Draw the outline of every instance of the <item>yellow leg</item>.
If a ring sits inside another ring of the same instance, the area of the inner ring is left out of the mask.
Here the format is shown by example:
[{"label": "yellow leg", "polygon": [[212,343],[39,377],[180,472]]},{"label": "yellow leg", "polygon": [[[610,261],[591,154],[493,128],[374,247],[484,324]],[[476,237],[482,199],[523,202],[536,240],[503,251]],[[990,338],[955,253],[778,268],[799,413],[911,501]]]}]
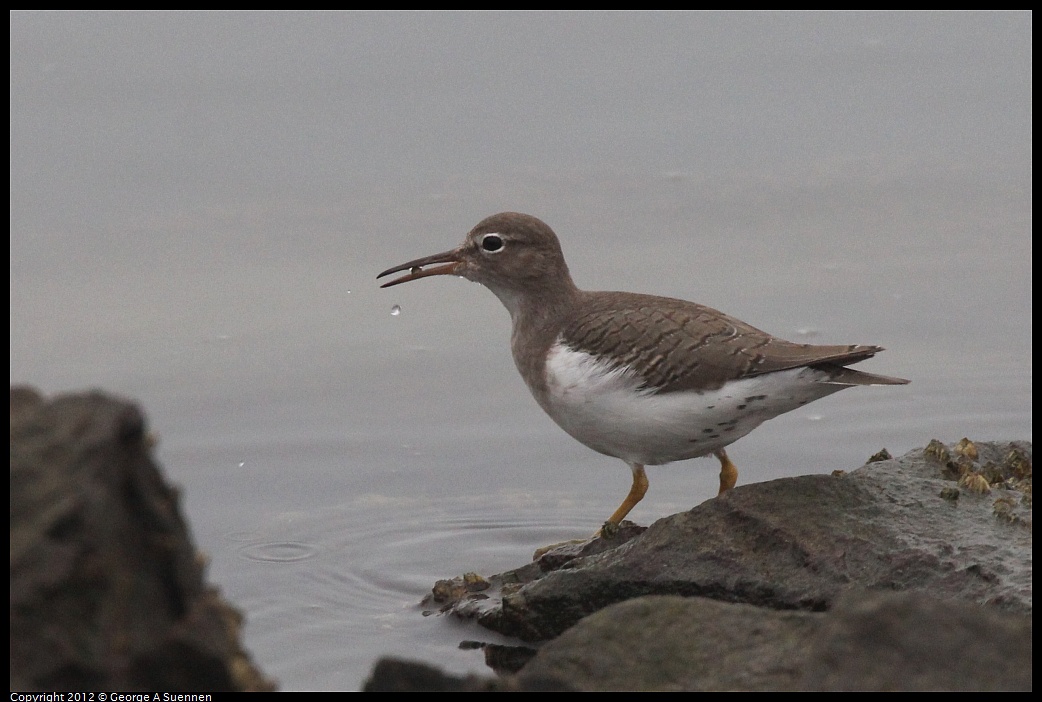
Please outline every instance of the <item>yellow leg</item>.
[{"label": "yellow leg", "polygon": [[[633,473],[633,481],[630,491],[620,506],[598,531],[591,538],[612,538],[619,532],[619,525],[635,505],[640,502],[648,490],[649,484],[643,465],[637,464],[629,464]],[[552,545],[538,549],[533,556],[533,560],[537,560],[543,555],[549,551],[568,544],[582,543],[586,540],[575,540]]]},{"label": "yellow leg", "polygon": [[623,520],[635,505],[641,501],[648,489],[649,483],[643,466],[639,464],[630,464],[633,474],[633,480],[631,488],[628,494],[622,503],[612,516],[607,521],[610,523],[617,525]]},{"label": "yellow leg", "polygon": [[736,467],[731,461],[724,450],[722,449],[714,453],[721,463],[719,495],[735,486],[738,476],[738,472]]}]

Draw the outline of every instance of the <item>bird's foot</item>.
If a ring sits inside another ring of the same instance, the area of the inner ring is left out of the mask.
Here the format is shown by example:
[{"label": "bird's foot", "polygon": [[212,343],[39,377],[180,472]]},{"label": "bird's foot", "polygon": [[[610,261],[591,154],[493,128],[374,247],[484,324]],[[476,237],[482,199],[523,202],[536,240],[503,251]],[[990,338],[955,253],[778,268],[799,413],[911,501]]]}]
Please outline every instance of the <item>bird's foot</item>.
[{"label": "bird's foot", "polygon": [[571,540],[542,547],[535,552],[533,560],[540,560],[545,569],[556,569],[576,558],[591,555],[615,548],[644,532],[646,528],[627,520],[620,523],[608,521],[594,534],[589,538]]},{"label": "bird's foot", "polygon": [[620,523],[607,520],[602,526],[594,535],[595,538],[603,538],[609,540],[613,539],[618,535],[620,528]]}]

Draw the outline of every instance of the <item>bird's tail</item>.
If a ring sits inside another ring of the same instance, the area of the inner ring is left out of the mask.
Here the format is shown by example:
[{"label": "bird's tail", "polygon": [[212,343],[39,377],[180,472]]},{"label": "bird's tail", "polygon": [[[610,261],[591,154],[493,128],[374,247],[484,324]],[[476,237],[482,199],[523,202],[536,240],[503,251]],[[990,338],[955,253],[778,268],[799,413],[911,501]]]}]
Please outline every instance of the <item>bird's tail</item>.
[{"label": "bird's tail", "polygon": [[[911,380],[869,373],[841,366],[832,366],[827,368],[830,372],[829,383],[852,386],[857,385],[900,385],[909,384]],[[818,368],[827,369],[824,367],[818,366]]]}]

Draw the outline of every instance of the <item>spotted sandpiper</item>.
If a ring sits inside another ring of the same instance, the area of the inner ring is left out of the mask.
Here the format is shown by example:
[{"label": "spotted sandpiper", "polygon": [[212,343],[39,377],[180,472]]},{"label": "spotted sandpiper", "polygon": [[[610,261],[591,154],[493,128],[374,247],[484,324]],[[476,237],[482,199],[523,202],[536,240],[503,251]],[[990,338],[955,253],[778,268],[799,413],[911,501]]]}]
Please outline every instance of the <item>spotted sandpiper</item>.
[{"label": "spotted sandpiper", "polygon": [[485,285],[502,301],[512,318],[511,347],[515,364],[538,404],[568,434],[595,451],[622,459],[632,468],[632,488],[605,526],[617,526],[649,489],[644,467],[715,454],[721,464],[719,492],[734,487],[738,471],[723,449],[767,420],[853,385],[904,385],[910,381],[846,368],[883,350],[879,345],[803,345],[780,339],[711,308],[683,300],[634,293],[579,290],[572,281],[557,236],[545,222],[525,214],[506,212],[488,217],[472,228],[459,248],[400,264],[380,273],[378,278],[401,271],[410,272],[381,286],[386,287],[435,275],[456,275]]}]

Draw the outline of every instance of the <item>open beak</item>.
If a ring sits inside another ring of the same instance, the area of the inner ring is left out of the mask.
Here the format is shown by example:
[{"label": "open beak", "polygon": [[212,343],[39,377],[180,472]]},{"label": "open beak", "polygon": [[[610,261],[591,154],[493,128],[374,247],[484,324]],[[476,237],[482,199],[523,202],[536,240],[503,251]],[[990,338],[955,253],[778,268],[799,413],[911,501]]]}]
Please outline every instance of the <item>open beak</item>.
[{"label": "open beak", "polygon": [[[401,277],[383,284],[380,288],[384,288],[430,276],[441,275],[453,275],[461,261],[461,257],[459,249],[449,251],[417,259],[391,268],[380,273],[377,278],[405,270],[409,270],[409,273]],[[438,263],[445,264],[424,270],[422,267]]]}]

